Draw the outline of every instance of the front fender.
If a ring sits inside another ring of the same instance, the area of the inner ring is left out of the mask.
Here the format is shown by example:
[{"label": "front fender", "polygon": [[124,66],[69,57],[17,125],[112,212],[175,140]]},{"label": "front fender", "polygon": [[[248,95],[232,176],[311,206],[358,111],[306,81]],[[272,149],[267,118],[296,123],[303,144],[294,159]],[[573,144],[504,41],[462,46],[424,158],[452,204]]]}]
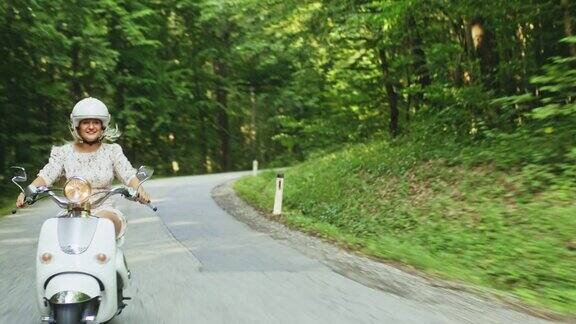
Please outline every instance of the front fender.
[{"label": "front fender", "polygon": [[44,297],[53,304],[68,304],[81,303],[97,297],[101,295],[100,286],[97,280],[93,277],[89,275],[80,273],[65,273],[51,278],[46,287]]}]

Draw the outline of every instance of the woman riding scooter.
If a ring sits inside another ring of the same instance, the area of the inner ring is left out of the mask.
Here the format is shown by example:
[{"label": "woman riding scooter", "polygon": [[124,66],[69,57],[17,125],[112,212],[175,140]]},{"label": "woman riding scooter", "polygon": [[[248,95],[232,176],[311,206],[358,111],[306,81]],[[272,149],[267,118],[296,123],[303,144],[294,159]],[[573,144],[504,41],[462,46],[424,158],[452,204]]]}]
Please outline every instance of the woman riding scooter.
[{"label": "woman riding scooter", "polygon": [[[136,171],[123,153],[122,148],[117,144],[104,142],[114,142],[120,135],[118,129],[109,127],[110,123],[110,115],[105,104],[98,99],[89,97],[81,100],[75,105],[70,116],[70,129],[75,141],[59,147],[53,147],[48,162],[38,174],[37,178],[31,184],[37,187],[45,186],[49,187],[62,176],[68,178],[72,176],[78,176],[87,180],[95,192],[104,192],[110,189],[115,175],[125,185],[138,190],[137,200],[142,203],[150,202],[149,196],[139,184],[141,183],[136,176]],[[123,237],[126,221],[122,213],[114,207],[110,200],[92,211],[96,216],[110,219],[114,224],[117,238]],[[24,194],[20,193],[15,204],[19,208],[23,208],[25,204]],[[94,199],[99,198],[95,194]]]},{"label": "woman riding scooter", "polygon": [[[23,193],[18,197],[16,205],[20,208],[27,204],[31,205],[44,198],[50,197],[64,212],[45,220],[39,234],[36,264],[36,277],[37,299],[42,322],[62,324],[84,323],[89,324],[105,322],[120,314],[126,305],[124,301],[130,299],[123,294],[131,277],[121,248],[126,222],[122,213],[115,208],[109,197],[120,194],[130,201],[138,201],[157,211],[150,203],[148,194],[140,186],[152,176],[153,169],[143,166],[135,170],[125,156],[119,144],[110,144],[103,141],[114,141],[119,135],[118,130],[109,127],[110,117],[107,107],[100,101],[94,98],[85,98],[74,106],[71,116],[71,131],[75,141],[52,149],[49,161],[39,173],[37,178],[25,189],[19,184],[27,181],[25,169],[21,167],[13,167],[16,171],[12,180]],[[50,186],[63,175],[68,180],[62,189],[63,196],[57,195],[58,189]],[[115,176],[128,187],[110,188]]]}]

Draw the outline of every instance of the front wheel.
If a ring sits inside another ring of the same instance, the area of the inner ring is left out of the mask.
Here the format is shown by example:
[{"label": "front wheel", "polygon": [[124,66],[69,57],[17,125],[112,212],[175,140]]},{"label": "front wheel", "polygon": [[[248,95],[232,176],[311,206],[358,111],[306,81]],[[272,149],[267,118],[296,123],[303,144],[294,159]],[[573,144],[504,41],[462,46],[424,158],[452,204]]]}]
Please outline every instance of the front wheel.
[{"label": "front wheel", "polygon": [[80,303],[75,304],[65,304],[55,305],[54,313],[54,317],[57,324],[80,324],[82,321],[82,316],[84,312],[84,306]]},{"label": "front wheel", "polygon": [[69,304],[52,304],[53,311],[55,323],[60,324],[72,324],[89,323],[93,323],[96,316],[99,308],[100,302],[99,298],[94,298],[85,302]]}]

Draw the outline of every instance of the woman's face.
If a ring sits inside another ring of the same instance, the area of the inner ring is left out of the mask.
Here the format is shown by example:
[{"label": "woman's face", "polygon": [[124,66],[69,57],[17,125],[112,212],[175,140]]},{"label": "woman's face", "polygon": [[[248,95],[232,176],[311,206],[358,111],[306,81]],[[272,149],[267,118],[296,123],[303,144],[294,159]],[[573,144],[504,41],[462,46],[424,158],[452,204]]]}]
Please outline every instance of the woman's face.
[{"label": "woman's face", "polygon": [[101,137],[102,131],[103,133],[102,122],[98,119],[85,119],[80,121],[78,129],[79,134],[84,141],[89,143],[97,141]]}]

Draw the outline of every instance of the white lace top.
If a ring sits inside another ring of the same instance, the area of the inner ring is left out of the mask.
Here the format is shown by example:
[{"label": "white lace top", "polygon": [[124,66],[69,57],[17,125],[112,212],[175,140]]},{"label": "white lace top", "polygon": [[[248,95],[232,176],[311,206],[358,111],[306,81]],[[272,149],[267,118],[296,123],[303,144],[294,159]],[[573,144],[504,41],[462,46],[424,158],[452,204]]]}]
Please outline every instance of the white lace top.
[{"label": "white lace top", "polygon": [[86,153],[76,152],[72,143],[61,146],[52,148],[48,163],[44,167],[38,174],[50,186],[63,175],[68,179],[73,176],[78,176],[87,180],[92,186],[93,193],[99,192],[110,188],[115,176],[126,185],[136,175],[136,171],[123,153],[122,148],[117,144],[112,144],[102,143],[100,147],[94,152]]}]

